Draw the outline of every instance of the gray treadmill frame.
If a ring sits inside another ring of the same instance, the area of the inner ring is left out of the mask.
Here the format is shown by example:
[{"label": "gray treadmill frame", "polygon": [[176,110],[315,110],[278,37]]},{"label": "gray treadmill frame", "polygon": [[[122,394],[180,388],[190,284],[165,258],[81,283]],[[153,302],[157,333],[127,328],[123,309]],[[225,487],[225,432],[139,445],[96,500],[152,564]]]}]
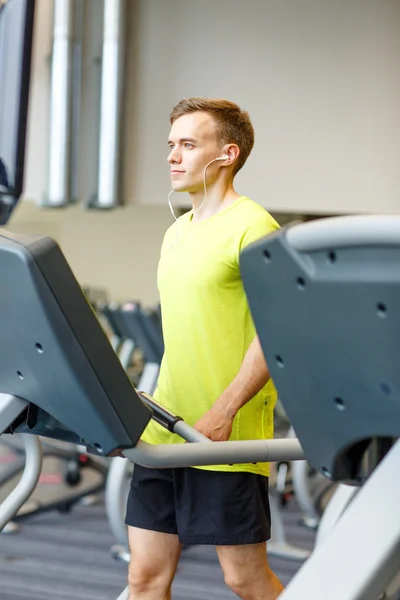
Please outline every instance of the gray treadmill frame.
[{"label": "gray treadmill frame", "polygon": [[399,516],[400,496],[399,470],[400,458],[400,441],[398,441],[355,496],[328,537],[315,548],[311,556],[299,571],[281,595],[282,600],[298,600],[303,597],[312,600],[376,600],[397,574],[400,563],[400,520]]},{"label": "gray treadmill frame", "polygon": [[[246,248],[240,258],[242,276],[253,318],[268,365],[289,419],[301,441],[311,465],[334,481],[360,483],[357,460],[362,458],[363,444],[373,437],[394,437],[398,435],[400,376],[395,354],[398,344],[393,331],[400,331],[400,315],[395,308],[400,301],[400,216],[362,216],[358,217],[337,217],[294,226],[275,232]],[[375,344],[365,343],[365,329]],[[367,407],[369,419],[358,419]]]},{"label": "gray treadmill frame", "polygon": [[[400,459],[400,442],[399,440],[354,496],[332,531],[317,546],[308,560],[301,568],[280,597],[285,600],[297,600],[302,597],[311,600],[376,600],[396,577],[400,563],[400,485],[398,475]],[[339,252],[343,250],[364,248],[371,250],[382,248],[400,250],[400,216],[384,215],[367,215],[324,219],[291,227],[257,243],[245,250],[247,256],[243,262],[245,286],[257,277],[257,284],[262,276],[261,271],[254,268],[260,250],[264,253],[264,263],[268,265],[278,242],[286,247],[286,257],[305,272],[313,272],[312,252]],[[263,309],[270,310],[260,305],[265,299],[263,286],[249,285],[247,290],[254,320],[259,336]],[[283,395],[283,404],[295,430],[305,444],[307,460],[314,454],[307,450],[305,431],[301,426],[301,415],[294,410],[294,395],[288,406],[288,397]],[[392,423],[377,424],[370,415],[372,435],[400,435],[399,417]],[[273,359],[274,354],[270,347],[274,342],[265,338],[263,346],[273,378],[280,368]],[[391,282],[398,282],[393,269],[386,273],[382,268],[377,281],[387,282],[389,272]],[[278,285],[282,304],[290,298],[284,280]],[[341,450],[337,446],[332,445],[331,452]],[[303,327],[303,333],[307,336],[307,323]],[[314,465],[321,468],[315,455]],[[329,402],[323,395],[320,402]],[[326,426],[325,437],[331,430]],[[291,374],[287,371],[286,377],[291,380]],[[276,307],[272,314],[276,318]]]}]

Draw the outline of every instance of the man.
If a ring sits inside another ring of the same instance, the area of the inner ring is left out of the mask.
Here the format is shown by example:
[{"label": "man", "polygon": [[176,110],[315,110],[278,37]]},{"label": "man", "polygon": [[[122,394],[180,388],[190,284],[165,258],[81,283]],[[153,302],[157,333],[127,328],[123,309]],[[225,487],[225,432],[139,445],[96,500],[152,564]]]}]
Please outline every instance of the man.
[{"label": "man", "polygon": [[[158,271],[158,285],[161,303],[165,349],[155,399],[214,441],[273,438],[273,411],[276,400],[276,393],[254,328],[240,276],[239,254],[245,246],[277,229],[279,225],[262,207],[234,190],[233,179],[251,153],[254,142],[254,132],[248,114],[230,101],[199,98],[181,100],[172,112],[169,141],[172,190],[189,194],[194,207],[167,230],[163,243]],[[270,538],[270,517],[268,499],[269,464],[261,463],[193,468],[156,470],[135,466],[127,508],[131,557],[129,584],[131,600],[167,600],[171,598],[171,587],[183,543],[215,545],[227,585],[243,600],[274,600],[284,588],[268,566],[265,541]],[[152,421],[143,434],[143,441],[157,444],[184,442]]]}]

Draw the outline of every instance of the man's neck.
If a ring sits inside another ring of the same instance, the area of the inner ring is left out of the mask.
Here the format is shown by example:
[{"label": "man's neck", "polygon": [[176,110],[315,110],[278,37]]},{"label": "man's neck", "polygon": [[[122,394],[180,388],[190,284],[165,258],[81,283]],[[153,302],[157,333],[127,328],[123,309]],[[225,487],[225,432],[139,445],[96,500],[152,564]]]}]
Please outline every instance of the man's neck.
[{"label": "man's neck", "polygon": [[192,222],[198,222],[209,218],[228,207],[231,204],[240,196],[234,189],[232,185],[231,185],[225,189],[221,189],[216,187],[210,187],[207,191],[206,198],[204,202],[204,192],[199,192],[194,194],[190,194],[193,210]]}]

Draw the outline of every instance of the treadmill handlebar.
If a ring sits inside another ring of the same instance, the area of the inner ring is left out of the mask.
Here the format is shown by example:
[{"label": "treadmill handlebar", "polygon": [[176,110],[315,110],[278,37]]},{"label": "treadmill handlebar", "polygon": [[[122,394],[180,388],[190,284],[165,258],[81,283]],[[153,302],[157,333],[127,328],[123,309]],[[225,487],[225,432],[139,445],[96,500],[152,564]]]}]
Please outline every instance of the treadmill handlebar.
[{"label": "treadmill handlebar", "polygon": [[214,443],[208,438],[185,422],[182,418],[174,415],[161,405],[145,392],[137,391],[139,397],[143,403],[151,409],[153,419],[165,428],[181,437],[186,441],[195,443],[183,445],[183,443],[154,445],[140,440],[135,448],[121,451],[123,455],[133,462],[148,468],[166,468],[231,464],[301,460],[305,459],[303,450],[297,438],[292,438],[261,440],[249,440],[218,442]]},{"label": "treadmill handlebar", "polygon": [[334,248],[349,247],[382,245],[388,246],[400,244],[400,216],[394,215],[350,215],[346,216],[327,218],[291,226],[286,229],[285,234],[287,242],[299,252],[310,252]]},{"label": "treadmill handlebar", "polygon": [[137,393],[142,402],[152,411],[152,418],[159,424],[170,431],[170,432],[174,432],[176,425],[178,421],[183,421],[182,417],[174,415],[170,412],[164,407],[155,401],[150,395],[145,392],[140,391],[136,390]]},{"label": "treadmill handlebar", "polygon": [[294,438],[288,439],[282,439],[237,441],[184,444],[168,444],[154,445],[139,441],[135,448],[122,451],[124,456],[135,463],[148,468],[167,468],[231,464],[286,461],[305,460],[305,455],[298,439]]}]

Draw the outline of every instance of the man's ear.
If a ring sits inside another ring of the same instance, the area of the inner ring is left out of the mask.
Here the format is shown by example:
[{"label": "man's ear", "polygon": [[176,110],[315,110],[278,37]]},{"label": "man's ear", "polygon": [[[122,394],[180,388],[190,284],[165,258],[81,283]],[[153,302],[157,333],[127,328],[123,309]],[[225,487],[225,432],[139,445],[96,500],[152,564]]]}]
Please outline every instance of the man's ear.
[{"label": "man's ear", "polygon": [[225,166],[226,165],[230,165],[234,163],[238,158],[240,154],[240,149],[237,144],[226,144],[223,149],[223,156],[227,156],[226,161],[224,161]]}]

